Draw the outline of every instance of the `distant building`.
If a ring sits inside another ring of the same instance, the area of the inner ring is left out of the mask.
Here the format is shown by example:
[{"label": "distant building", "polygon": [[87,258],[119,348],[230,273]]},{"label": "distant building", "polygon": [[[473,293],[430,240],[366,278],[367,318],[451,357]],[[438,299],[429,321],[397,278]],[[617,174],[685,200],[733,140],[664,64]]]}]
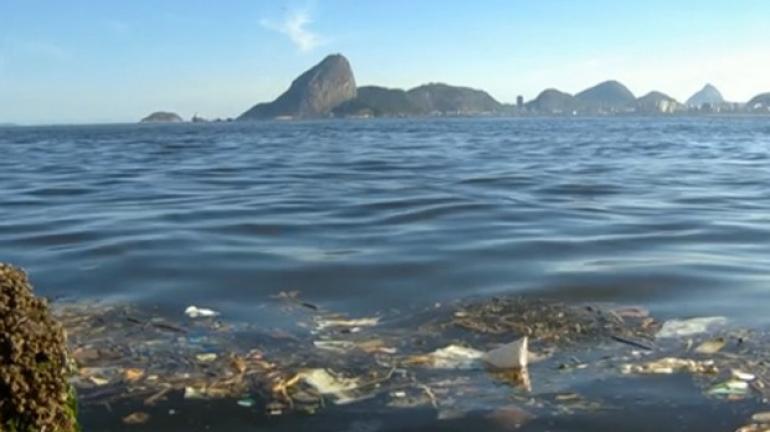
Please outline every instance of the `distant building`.
[{"label": "distant building", "polygon": [[524,100],[523,96],[519,95],[517,98],[517,106],[519,109],[523,109],[524,107]]}]

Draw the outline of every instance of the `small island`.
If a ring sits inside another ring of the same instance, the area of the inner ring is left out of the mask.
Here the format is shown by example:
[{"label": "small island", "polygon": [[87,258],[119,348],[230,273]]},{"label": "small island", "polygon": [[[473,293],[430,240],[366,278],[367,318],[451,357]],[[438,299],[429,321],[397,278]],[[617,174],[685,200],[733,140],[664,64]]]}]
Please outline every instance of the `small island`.
[{"label": "small island", "polygon": [[175,113],[171,112],[158,111],[153,113],[146,117],[141,120],[140,123],[180,123],[184,121],[181,116]]}]

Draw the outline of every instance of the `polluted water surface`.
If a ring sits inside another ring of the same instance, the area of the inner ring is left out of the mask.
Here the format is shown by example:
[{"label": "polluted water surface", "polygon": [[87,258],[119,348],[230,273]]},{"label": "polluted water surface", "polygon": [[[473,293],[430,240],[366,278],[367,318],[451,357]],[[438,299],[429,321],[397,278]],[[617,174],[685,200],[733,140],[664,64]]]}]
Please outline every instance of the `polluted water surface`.
[{"label": "polluted water surface", "polygon": [[[312,424],[315,430],[451,430],[480,422],[493,430],[542,430],[557,426],[565,430],[619,425],[633,431],[634,424],[619,412],[679,409],[680,429],[703,424],[701,430],[763,430],[770,418],[762,408],[770,395],[765,332],[731,327],[725,319],[703,319],[660,322],[641,307],[563,303],[540,298],[506,297],[460,301],[408,314],[392,312],[369,317],[351,316],[302,302],[296,295],[284,294],[278,300],[297,326],[290,329],[267,329],[251,324],[232,322],[217,312],[197,307],[172,316],[157,316],[136,306],[93,303],[63,303],[55,305],[55,313],[65,326],[77,372],[72,382],[77,389],[85,425],[106,430],[201,430],[250,426],[286,430]],[[695,414],[705,407],[720,417],[719,423]],[[233,416],[211,418],[206,412],[233,412]]]}]

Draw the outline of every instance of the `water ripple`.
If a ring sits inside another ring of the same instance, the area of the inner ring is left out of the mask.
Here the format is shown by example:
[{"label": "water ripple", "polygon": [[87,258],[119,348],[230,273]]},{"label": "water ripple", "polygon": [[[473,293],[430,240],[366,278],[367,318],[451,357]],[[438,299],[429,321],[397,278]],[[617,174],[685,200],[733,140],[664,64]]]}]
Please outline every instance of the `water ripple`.
[{"label": "water ripple", "polygon": [[766,120],[753,118],[606,119],[466,119],[347,121],[241,124],[137,125],[0,129],[0,210],[0,259],[27,266],[42,292],[55,295],[129,299],[177,309],[193,302],[210,305],[248,320],[260,320],[255,311],[275,292],[297,289],[312,301],[370,310],[483,294],[531,292],[577,301],[644,302],[664,314],[730,314],[742,320],[765,321],[768,315],[758,305],[770,300],[770,147]]}]

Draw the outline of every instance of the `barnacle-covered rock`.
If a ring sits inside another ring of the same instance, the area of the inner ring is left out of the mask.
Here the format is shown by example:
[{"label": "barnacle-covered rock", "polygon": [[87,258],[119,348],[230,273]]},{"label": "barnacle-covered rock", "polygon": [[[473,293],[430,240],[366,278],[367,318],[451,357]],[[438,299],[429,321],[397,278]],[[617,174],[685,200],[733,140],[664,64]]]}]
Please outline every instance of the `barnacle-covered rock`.
[{"label": "barnacle-covered rock", "polygon": [[22,270],[0,262],[0,431],[19,432],[35,432],[39,431],[68,432],[79,430],[76,423],[76,406],[74,394],[67,380],[69,369],[65,335],[61,326],[52,318],[46,300],[34,296],[26,275]]}]

